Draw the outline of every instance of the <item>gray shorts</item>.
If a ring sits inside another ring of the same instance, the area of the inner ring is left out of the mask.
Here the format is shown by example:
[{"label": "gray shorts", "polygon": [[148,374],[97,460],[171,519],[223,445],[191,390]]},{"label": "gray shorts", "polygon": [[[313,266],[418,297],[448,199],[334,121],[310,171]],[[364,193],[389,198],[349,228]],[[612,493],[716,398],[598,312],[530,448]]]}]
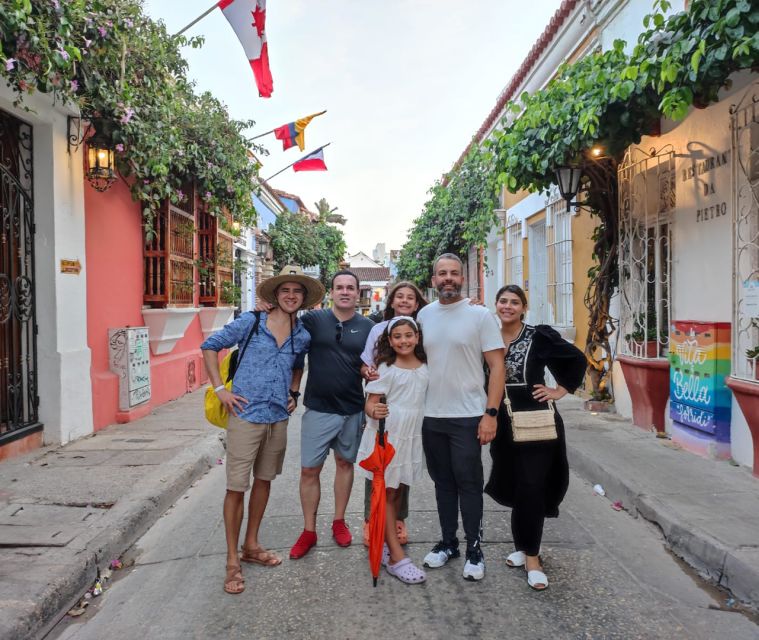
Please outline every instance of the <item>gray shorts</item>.
[{"label": "gray shorts", "polygon": [[335,414],[318,412],[307,408],[302,418],[301,425],[301,461],[302,467],[312,468],[321,466],[327,458],[330,448],[348,462],[355,463],[361,438],[364,413],[362,411],[346,416]]}]

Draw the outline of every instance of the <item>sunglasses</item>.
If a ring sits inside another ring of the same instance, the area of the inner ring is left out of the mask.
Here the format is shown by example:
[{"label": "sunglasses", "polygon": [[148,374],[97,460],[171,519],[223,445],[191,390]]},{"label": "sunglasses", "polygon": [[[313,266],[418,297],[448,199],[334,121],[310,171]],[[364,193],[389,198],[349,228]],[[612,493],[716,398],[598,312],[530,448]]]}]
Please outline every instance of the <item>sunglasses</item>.
[{"label": "sunglasses", "polygon": [[342,340],[343,332],[343,326],[342,322],[338,322],[336,325],[336,332],[335,339],[338,344],[340,344]]}]

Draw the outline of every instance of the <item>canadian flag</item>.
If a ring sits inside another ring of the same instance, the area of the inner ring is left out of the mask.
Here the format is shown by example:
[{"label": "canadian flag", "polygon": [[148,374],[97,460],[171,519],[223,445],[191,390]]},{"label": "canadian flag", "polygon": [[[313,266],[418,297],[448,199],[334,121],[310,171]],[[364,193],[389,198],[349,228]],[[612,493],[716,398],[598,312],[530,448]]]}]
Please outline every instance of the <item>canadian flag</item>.
[{"label": "canadian flag", "polygon": [[273,89],[273,81],[269,65],[268,48],[265,30],[266,8],[266,0],[220,0],[217,5],[221,10],[235,32],[248,58],[255,77],[260,97],[271,97]]}]

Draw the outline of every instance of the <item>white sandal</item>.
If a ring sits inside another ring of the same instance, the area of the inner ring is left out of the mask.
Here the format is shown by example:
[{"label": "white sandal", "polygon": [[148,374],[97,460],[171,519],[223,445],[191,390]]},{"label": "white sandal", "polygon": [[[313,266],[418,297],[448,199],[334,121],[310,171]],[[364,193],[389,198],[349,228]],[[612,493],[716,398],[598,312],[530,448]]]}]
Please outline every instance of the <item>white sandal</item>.
[{"label": "white sandal", "polygon": [[[542,571],[536,570],[531,570],[527,572],[527,580],[528,584],[533,590],[540,591],[544,590],[548,588],[548,580],[546,575]],[[536,586],[538,585],[544,585],[542,586]]]},{"label": "white sandal", "polygon": [[522,551],[515,551],[507,556],[506,561],[507,566],[514,568],[523,567],[526,563],[526,554]]}]

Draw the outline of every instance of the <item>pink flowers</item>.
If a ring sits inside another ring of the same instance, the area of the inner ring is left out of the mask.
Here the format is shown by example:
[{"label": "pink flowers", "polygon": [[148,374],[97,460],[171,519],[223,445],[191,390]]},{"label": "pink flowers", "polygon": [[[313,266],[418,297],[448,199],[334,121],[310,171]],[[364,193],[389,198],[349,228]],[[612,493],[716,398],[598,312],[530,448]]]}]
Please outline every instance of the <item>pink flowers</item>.
[{"label": "pink flowers", "polygon": [[106,28],[102,26],[99,26],[98,29],[99,35],[100,33],[101,38],[105,38],[108,32]]},{"label": "pink flowers", "polygon": [[70,86],[71,90],[75,92],[78,91],[79,87],[79,84],[77,80],[75,79],[70,82]]},{"label": "pink flowers", "polygon": [[120,143],[115,146],[116,151],[120,152],[120,153],[124,151],[124,145]]},{"label": "pink flowers", "polygon": [[132,118],[133,117],[135,112],[132,108],[128,107],[127,107],[123,115],[120,120],[120,124],[125,124],[129,123]]},{"label": "pink flowers", "polygon": [[17,61],[15,58],[8,58],[6,61],[5,65],[6,71],[12,71]]}]

